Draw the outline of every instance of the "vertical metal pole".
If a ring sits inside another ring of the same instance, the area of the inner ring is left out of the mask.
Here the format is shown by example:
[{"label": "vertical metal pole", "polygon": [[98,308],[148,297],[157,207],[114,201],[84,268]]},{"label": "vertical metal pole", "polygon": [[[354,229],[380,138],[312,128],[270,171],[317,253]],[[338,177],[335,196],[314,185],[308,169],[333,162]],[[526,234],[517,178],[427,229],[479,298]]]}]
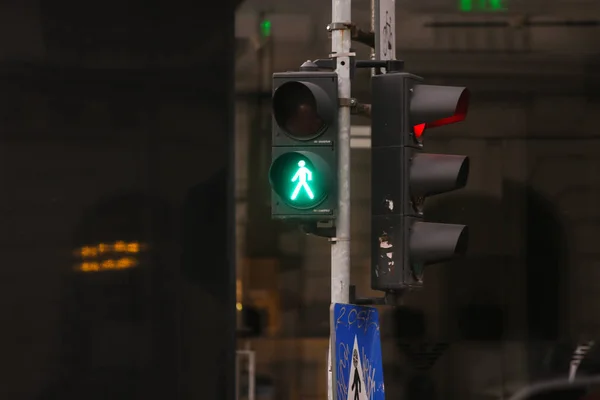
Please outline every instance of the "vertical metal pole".
[{"label": "vertical metal pole", "polygon": [[[350,218],[351,214],[350,187],[350,114],[349,101],[351,96],[350,65],[351,32],[349,27],[351,22],[351,0],[332,0],[332,52],[336,58],[336,70],[338,77],[338,90],[340,99],[339,118],[338,155],[338,216],[336,220],[336,238],[332,239],[331,254],[331,303],[349,303],[350,267]],[[331,325],[330,330],[328,377],[329,400],[337,400],[334,396],[331,350],[334,329]]]},{"label": "vertical metal pole", "polygon": [[[370,3],[370,9],[371,13],[370,18],[370,28],[371,32],[376,32],[376,1],[378,0],[371,0]],[[375,46],[371,48],[370,56],[371,60],[375,60],[376,56],[375,50]],[[371,68],[371,76],[375,76],[377,72],[376,68]],[[379,34],[375,36],[378,38]]]},{"label": "vertical metal pole", "polygon": [[240,398],[240,376],[241,378],[240,369],[240,355],[239,351],[236,351],[235,362],[235,400],[239,400]]},{"label": "vertical metal pole", "polygon": [[327,356],[327,367],[328,365],[327,371],[328,393],[328,400],[333,400],[333,381],[331,353],[331,338],[330,336],[329,346],[329,350]]},{"label": "vertical metal pole", "polygon": [[255,367],[255,351],[248,351],[248,359],[249,373],[248,371],[249,379],[249,384],[248,389],[249,393],[248,396],[248,400],[255,400],[256,389],[255,384],[256,384]]},{"label": "vertical metal pole", "polygon": [[[349,299],[350,269],[350,213],[351,209],[350,192],[350,107],[344,100],[349,101],[351,96],[350,67],[350,57],[351,33],[349,28],[333,30],[332,35],[332,52],[336,54],[339,92],[340,101],[342,105],[339,109],[338,166],[338,216],[336,222],[336,238],[332,240],[331,265],[331,303],[347,303]],[[332,0],[332,7],[333,23],[351,23],[351,0]]]}]

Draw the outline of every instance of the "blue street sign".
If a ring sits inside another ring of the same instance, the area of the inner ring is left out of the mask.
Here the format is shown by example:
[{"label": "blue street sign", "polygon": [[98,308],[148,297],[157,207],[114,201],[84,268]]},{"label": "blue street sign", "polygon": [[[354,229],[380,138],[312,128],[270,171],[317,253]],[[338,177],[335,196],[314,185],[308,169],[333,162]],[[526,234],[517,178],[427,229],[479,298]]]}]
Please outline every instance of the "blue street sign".
[{"label": "blue street sign", "polygon": [[331,359],[335,361],[332,366],[333,372],[333,386],[334,400],[385,400],[378,309],[371,307],[333,303],[331,310],[332,325],[334,333]]}]

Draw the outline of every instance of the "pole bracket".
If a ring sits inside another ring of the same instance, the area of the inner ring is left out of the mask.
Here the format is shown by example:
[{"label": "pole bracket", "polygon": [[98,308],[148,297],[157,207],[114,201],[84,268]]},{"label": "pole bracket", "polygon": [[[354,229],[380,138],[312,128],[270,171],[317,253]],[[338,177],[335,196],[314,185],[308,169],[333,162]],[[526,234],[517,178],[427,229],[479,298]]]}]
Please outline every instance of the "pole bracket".
[{"label": "pole bracket", "polygon": [[375,35],[373,31],[365,31],[359,28],[355,24],[351,24],[351,36],[352,40],[361,43],[375,49]]},{"label": "pole bracket", "polygon": [[333,52],[329,54],[329,57],[334,59],[336,58],[347,57],[351,58],[356,57],[356,53],[352,51],[345,53],[339,53]]},{"label": "pole bracket", "polygon": [[385,305],[396,306],[400,304],[400,300],[403,292],[386,292],[384,296],[380,297],[360,298],[356,296],[356,285],[349,285],[349,303],[357,305]]},{"label": "pole bracket", "polygon": [[345,238],[341,237],[330,237],[329,240],[331,243],[344,242],[349,242],[350,240],[350,238],[349,237]]},{"label": "pole bracket", "polygon": [[373,48],[375,47],[375,35],[373,31],[366,31],[361,29],[357,27],[355,23],[349,22],[338,22],[334,23],[330,23],[327,27],[328,35],[331,40],[331,34],[333,31],[344,30],[351,30],[351,38],[352,40],[363,44]]},{"label": "pole bracket", "polygon": [[300,230],[304,233],[308,235],[312,235],[326,238],[330,239],[335,237],[336,233],[336,228],[333,221],[328,221],[324,222],[319,222],[305,223],[300,226]]},{"label": "pole bracket", "polygon": [[339,107],[355,107],[357,103],[357,100],[354,98],[340,98],[339,97],[338,102]]},{"label": "pole bracket", "polygon": [[351,30],[353,26],[354,25],[350,22],[333,22],[327,25],[327,31],[330,32],[342,30]]},{"label": "pole bracket", "polygon": [[358,115],[363,116],[369,118],[371,117],[371,104],[359,103],[356,99],[352,99],[354,100],[351,104],[351,114],[354,115]]}]

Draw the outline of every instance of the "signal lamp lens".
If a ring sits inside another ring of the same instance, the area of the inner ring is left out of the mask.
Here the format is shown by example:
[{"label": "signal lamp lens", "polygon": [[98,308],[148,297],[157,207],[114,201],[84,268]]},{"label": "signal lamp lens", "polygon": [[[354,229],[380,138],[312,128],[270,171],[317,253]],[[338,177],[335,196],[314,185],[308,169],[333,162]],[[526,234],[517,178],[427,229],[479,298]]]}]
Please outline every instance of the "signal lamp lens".
[{"label": "signal lamp lens", "polygon": [[424,132],[426,125],[427,124],[424,123],[416,125],[413,128],[414,133],[416,138],[419,139],[422,135]]},{"label": "signal lamp lens", "polygon": [[278,195],[284,203],[297,209],[309,209],[317,206],[327,197],[329,186],[329,175],[324,161],[318,155],[307,156],[301,152],[290,152],[282,155],[273,162],[269,174],[271,185],[273,189]]},{"label": "signal lamp lens", "polygon": [[284,129],[289,135],[300,140],[310,140],[319,134],[324,128],[326,124],[324,119],[318,114],[317,101],[311,90],[305,85],[299,82],[288,82],[279,87],[275,92],[273,99],[273,110],[275,119],[278,125]]}]

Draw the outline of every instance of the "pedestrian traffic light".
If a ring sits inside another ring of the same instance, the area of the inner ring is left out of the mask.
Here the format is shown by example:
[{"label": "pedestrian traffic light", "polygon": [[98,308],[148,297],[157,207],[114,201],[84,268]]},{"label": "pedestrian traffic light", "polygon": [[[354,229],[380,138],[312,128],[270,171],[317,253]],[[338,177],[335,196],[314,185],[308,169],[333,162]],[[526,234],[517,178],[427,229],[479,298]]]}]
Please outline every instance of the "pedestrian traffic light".
[{"label": "pedestrian traffic light", "polygon": [[464,225],[424,222],[424,202],[427,197],[465,187],[469,172],[469,160],[467,156],[423,153],[423,135],[426,129],[461,121],[466,117],[470,92],[464,87],[425,85],[422,78],[408,73],[394,72],[372,77],[372,246],[372,289],[387,291],[400,291],[421,286],[424,266],[445,261],[465,253],[468,239],[468,229]]},{"label": "pedestrian traffic light", "polygon": [[269,179],[272,190],[272,217],[276,219],[327,220],[335,218],[335,212],[337,204],[337,157],[335,149],[338,129],[338,97],[337,76],[334,72],[304,71],[296,72],[274,73],[273,78],[272,119],[272,160],[269,172]]}]

